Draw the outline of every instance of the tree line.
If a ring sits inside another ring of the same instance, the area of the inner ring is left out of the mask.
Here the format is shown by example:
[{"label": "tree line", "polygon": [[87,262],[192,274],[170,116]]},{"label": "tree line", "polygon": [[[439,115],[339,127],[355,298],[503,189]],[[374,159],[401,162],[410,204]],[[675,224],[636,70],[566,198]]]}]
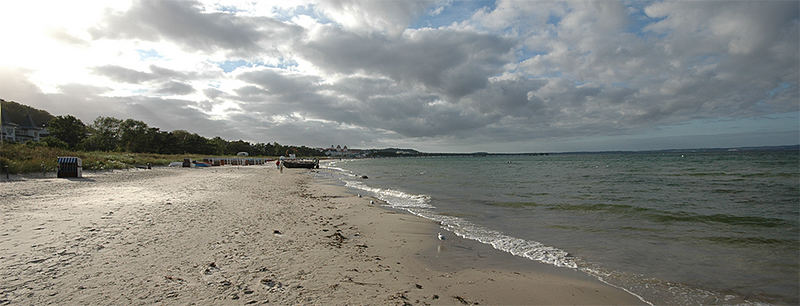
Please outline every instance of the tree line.
[{"label": "tree line", "polygon": [[91,124],[87,125],[80,120],[70,115],[53,117],[49,122],[47,129],[51,135],[40,140],[48,146],[87,151],[115,151],[141,153],[229,155],[234,155],[239,152],[247,152],[251,155],[266,156],[278,156],[285,155],[287,151],[302,156],[325,156],[321,151],[304,146],[284,146],[276,142],[270,143],[258,143],[252,144],[243,140],[229,141],[216,137],[210,139],[184,130],[162,131],[158,128],[152,127],[141,121],[130,119],[123,120],[111,117],[98,117]]},{"label": "tree line", "polygon": [[7,101],[3,99],[0,99],[0,109],[2,109],[2,119],[19,124],[24,123],[27,115],[30,115],[34,123],[38,123],[40,124],[49,122],[53,117],[51,114],[44,110],[40,110],[29,106],[12,101]]}]

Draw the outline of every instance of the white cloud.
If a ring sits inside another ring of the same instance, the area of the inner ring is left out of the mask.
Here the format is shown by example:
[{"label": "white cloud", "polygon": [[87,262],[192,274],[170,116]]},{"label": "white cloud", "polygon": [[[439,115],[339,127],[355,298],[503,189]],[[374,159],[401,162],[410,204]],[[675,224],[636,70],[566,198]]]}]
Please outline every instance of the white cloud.
[{"label": "white cloud", "polygon": [[349,31],[359,33],[382,32],[393,36],[401,34],[412,20],[412,19],[421,14],[436,2],[431,0],[392,1],[348,0],[326,0],[320,2],[315,6],[324,14],[341,25]]}]

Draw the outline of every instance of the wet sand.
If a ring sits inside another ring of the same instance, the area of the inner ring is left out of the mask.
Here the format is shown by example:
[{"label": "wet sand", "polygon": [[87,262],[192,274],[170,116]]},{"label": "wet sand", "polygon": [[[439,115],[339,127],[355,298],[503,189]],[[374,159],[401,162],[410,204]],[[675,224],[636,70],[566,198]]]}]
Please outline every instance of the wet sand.
[{"label": "wet sand", "polygon": [[368,204],[371,199],[350,194],[342,187],[313,180],[306,169],[285,169],[283,175],[271,166],[227,167],[193,169],[173,168],[86,173],[84,179],[31,178],[0,182],[0,303],[111,304],[194,303],[207,304],[477,304],[641,304],[637,298],[577,272],[529,262],[450,235],[446,241],[437,240],[438,225],[427,220]]}]

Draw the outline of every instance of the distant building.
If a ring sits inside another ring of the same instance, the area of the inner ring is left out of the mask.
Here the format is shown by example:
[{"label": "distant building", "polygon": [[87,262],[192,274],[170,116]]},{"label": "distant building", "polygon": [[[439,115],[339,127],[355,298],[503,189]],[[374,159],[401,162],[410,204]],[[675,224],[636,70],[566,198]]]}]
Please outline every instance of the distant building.
[{"label": "distant building", "polygon": [[2,112],[2,118],[0,118],[2,125],[0,129],[0,135],[4,142],[17,142],[15,137],[16,133],[16,129],[19,125],[8,120],[6,115]]},{"label": "distant building", "polygon": [[331,145],[331,148],[319,149],[327,156],[333,157],[352,158],[356,158],[365,157],[367,152],[361,150],[355,149],[349,149],[345,144],[344,146],[340,145]]},{"label": "distant building", "polygon": [[39,142],[40,140],[41,133],[44,129],[40,127],[37,127],[29,113],[25,119],[23,123],[18,126],[15,131],[15,137],[17,142],[23,142],[30,141]]},{"label": "distant building", "polygon": [[9,120],[8,119],[4,112],[2,115],[2,126],[1,128],[3,141],[23,143],[24,142],[31,141],[38,142],[43,134],[47,134],[45,129],[36,125],[29,113],[20,125]]},{"label": "distant building", "polygon": [[346,148],[347,148],[345,145],[344,150],[341,145],[336,145],[335,148],[332,144],[331,147],[325,150],[325,155],[333,157],[345,157],[348,153]]}]

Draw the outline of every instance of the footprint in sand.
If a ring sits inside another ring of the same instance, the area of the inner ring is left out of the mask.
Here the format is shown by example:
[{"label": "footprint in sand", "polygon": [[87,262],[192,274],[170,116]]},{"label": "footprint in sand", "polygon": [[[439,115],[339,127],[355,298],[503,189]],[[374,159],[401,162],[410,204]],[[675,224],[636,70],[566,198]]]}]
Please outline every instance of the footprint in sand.
[{"label": "footprint in sand", "polygon": [[209,275],[210,275],[220,270],[218,266],[214,263],[216,262],[212,262],[207,266],[209,267],[204,270],[204,274]]}]

